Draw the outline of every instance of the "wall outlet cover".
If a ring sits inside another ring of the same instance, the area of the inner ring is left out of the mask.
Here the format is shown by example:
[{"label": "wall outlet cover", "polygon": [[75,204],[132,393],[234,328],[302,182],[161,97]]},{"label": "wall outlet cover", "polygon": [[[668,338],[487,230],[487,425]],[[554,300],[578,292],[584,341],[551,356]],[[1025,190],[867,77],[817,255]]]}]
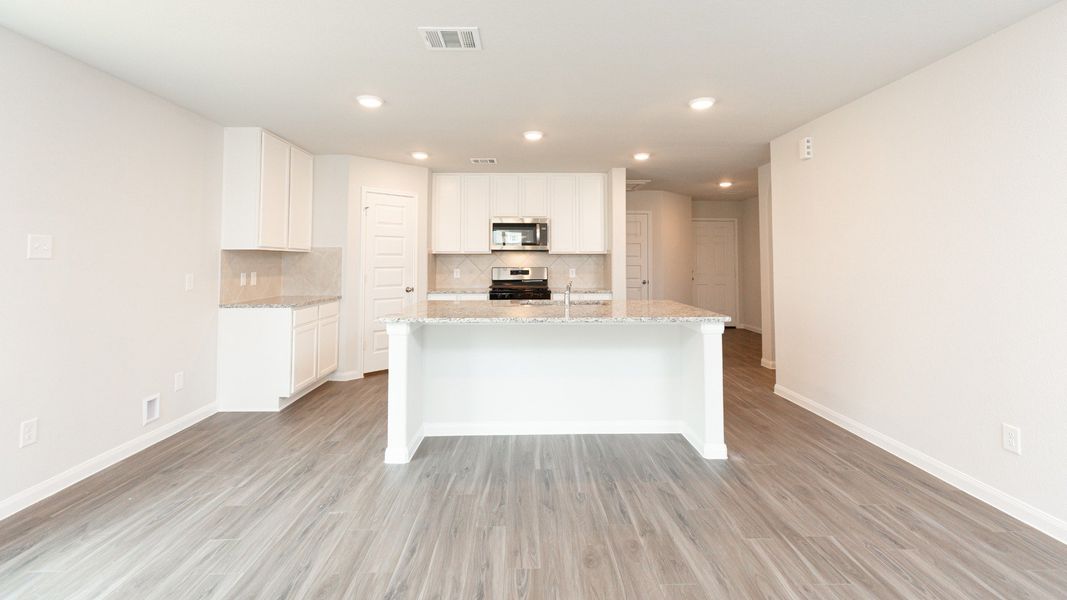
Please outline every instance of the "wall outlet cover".
[{"label": "wall outlet cover", "polygon": [[453,270],[453,277],[454,279],[458,279],[461,277],[461,273],[460,269],[457,268]]},{"label": "wall outlet cover", "polygon": [[156,394],[142,400],[143,416],[143,425],[147,425],[149,423],[158,419],[160,415],[160,394]]},{"label": "wall outlet cover", "polygon": [[53,236],[44,234],[28,234],[27,239],[27,259],[51,259],[53,247]]},{"label": "wall outlet cover", "polygon": [[247,285],[247,274],[243,272],[241,273],[240,274],[240,286],[244,287],[245,286]]},{"label": "wall outlet cover", "polygon": [[184,372],[176,372],[174,376],[174,391],[181,391],[184,387]]},{"label": "wall outlet cover", "polygon": [[252,286],[256,286],[257,284],[257,272],[251,272],[250,275],[250,285]]},{"label": "wall outlet cover", "polygon": [[193,290],[194,286],[194,273],[185,273],[184,286],[186,292]]},{"label": "wall outlet cover", "polygon": [[576,269],[574,268],[570,268],[568,272],[568,276],[572,278],[576,277]]},{"label": "wall outlet cover", "polygon": [[1006,450],[1021,456],[1021,430],[1019,427],[1005,423],[1002,423],[1002,447]]},{"label": "wall outlet cover", "polygon": [[38,418],[34,418],[22,422],[20,425],[20,430],[19,447],[21,448],[37,443]]}]

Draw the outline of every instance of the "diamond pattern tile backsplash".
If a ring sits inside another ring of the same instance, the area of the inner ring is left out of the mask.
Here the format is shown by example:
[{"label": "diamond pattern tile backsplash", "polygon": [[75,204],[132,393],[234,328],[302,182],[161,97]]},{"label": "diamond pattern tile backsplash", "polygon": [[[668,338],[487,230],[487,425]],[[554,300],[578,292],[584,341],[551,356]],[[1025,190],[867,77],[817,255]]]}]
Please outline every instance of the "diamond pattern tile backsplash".
[{"label": "diamond pattern tile backsplash", "polygon": [[[499,252],[494,254],[472,255],[451,255],[441,254],[433,255],[432,271],[434,275],[431,287],[435,289],[488,289],[491,281],[491,268],[496,267],[548,267],[550,288],[563,288],[572,278],[576,289],[605,289],[609,287],[607,271],[608,255],[555,255],[542,252]],[[453,278],[453,270],[460,269],[460,279]],[[568,271],[573,267],[576,271],[576,276],[571,278]]]}]

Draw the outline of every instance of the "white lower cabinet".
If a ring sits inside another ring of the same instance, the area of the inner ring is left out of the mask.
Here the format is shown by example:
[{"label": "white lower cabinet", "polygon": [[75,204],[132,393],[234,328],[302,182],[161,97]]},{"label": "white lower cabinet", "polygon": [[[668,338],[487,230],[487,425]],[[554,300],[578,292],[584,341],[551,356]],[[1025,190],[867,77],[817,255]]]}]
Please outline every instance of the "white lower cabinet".
[{"label": "white lower cabinet", "polygon": [[338,367],[339,318],[337,301],[326,304],[297,308],[221,308],[219,318],[218,377],[218,403],[220,411],[278,411],[325,379]]}]

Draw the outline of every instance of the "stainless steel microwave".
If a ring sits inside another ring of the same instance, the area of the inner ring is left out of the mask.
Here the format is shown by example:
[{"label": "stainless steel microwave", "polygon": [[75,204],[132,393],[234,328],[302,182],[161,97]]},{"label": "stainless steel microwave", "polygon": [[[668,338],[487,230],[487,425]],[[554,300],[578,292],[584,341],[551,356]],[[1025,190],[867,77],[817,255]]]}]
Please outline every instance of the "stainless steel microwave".
[{"label": "stainless steel microwave", "polygon": [[501,217],[491,219],[491,250],[498,251],[548,251],[549,247],[548,218]]}]

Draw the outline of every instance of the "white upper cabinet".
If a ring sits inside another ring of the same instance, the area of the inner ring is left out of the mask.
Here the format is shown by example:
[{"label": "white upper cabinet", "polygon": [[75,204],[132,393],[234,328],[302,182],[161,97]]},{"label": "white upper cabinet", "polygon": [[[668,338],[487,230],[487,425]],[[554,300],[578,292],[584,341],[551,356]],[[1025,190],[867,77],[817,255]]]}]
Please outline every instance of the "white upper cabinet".
[{"label": "white upper cabinet", "polygon": [[313,156],[295,146],[290,148],[290,170],[288,240],[288,248],[298,250],[310,250],[312,239],[313,168]]},{"label": "white upper cabinet", "polygon": [[525,216],[520,208],[520,182],[519,175],[491,175],[491,217],[502,217]]},{"label": "white upper cabinet", "polygon": [[605,188],[606,184],[604,174],[580,174],[576,177],[578,181],[577,216],[577,249],[579,253],[601,253],[607,250],[605,242],[606,208]]},{"label": "white upper cabinet", "polygon": [[598,173],[507,174],[453,174],[434,174],[432,197],[432,252],[442,254],[478,254],[490,252],[491,217],[548,217],[550,254],[606,253],[606,222],[605,175]]},{"label": "white upper cabinet", "polygon": [[259,128],[226,128],[224,133],[222,237],[221,244],[223,249],[309,250],[311,245],[312,201],[312,156],[283,139]]},{"label": "white upper cabinet", "polygon": [[521,211],[518,216],[529,217],[548,217],[547,175],[522,175],[520,180],[521,198]]},{"label": "white upper cabinet", "polygon": [[577,235],[578,231],[577,222],[578,215],[577,206],[577,176],[573,174],[556,174],[548,176],[549,253],[576,253],[578,246]]},{"label": "white upper cabinet", "polygon": [[432,250],[436,253],[462,253],[463,214],[462,205],[462,175],[433,175],[432,202]]},{"label": "white upper cabinet", "polygon": [[491,224],[490,217],[491,195],[491,178],[487,175],[464,175],[463,183],[462,252],[469,254],[490,253]]}]

